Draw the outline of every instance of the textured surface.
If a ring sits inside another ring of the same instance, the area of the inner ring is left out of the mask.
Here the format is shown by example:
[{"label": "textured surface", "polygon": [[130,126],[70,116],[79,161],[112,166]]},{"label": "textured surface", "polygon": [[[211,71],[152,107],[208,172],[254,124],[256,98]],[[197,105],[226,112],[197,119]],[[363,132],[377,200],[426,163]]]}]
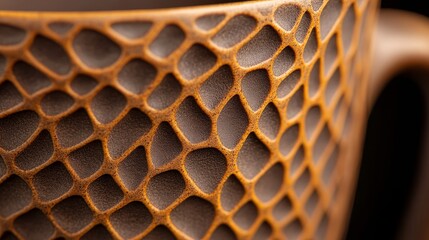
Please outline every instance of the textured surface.
[{"label": "textured surface", "polygon": [[371,22],[365,24],[364,19],[372,22],[377,2],[364,0],[284,1],[279,0],[180,11],[176,13],[158,12],[75,15],[71,14],[19,15],[0,11],[0,231],[1,239],[12,237],[31,239],[65,238],[100,239],[176,239],[190,238],[199,239],[330,239],[338,237],[343,229],[358,156],[354,150],[359,143],[361,120],[364,115],[365,79],[362,66]]}]

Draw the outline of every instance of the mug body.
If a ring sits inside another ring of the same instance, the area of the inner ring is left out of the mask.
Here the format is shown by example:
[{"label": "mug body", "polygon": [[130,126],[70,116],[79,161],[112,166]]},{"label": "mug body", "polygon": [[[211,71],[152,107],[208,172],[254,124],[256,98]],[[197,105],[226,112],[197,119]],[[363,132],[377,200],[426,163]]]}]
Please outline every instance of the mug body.
[{"label": "mug body", "polygon": [[97,12],[34,12],[0,11],[0,235],[29,239],[71,238],[98,239],[228,239],[339,239],[346,226],[358,165],[363,126],[366,115],[366,97],[369,39],[376,13],[377,1],[363,0],[270,0],[219,5],[152,10]]}]

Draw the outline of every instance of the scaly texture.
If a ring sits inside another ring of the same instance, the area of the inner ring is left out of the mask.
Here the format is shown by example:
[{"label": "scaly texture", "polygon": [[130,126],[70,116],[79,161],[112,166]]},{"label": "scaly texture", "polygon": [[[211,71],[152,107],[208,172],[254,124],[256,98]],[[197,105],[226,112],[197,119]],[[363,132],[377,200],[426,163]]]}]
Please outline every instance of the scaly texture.
[{"label": "scaly texture", "polygon": [[186,238],[205,239],[334,239],[343,231],[358,156],[354,150],[359,144],[365,98],[365,57],[377,1],[334,0],[310,1],[273,0],[177,11],[173,14],[162,11],[140,11],[108,14],[86,13],[81,15],[48,13],[39,15],[0,12],[0,233],[1,239],[15,236],[19,238],[116,239],[182,239]]}]

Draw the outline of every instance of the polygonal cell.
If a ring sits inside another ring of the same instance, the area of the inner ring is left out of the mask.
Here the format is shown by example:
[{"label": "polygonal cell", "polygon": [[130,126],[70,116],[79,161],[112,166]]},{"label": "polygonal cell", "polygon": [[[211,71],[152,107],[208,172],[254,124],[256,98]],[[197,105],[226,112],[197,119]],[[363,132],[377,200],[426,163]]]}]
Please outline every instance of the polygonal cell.
[{"label": "polygonal cell", "polygon": [[245,191],[244,187],[235,175],[231,175],[224,184],[221,194],[220,198],[221,204],[224,210],[229,211],[231,210],[237,205],[244,195]]},{"label": "polygonal cell", "polygon": [[0,178],[4,176],[5,175],[7,171],[7,167],[2,156],[0,154]]},{"label": "polygonal cell", "polygon": [[268,170],[257,182],[255,186],[255,193],[258,198],[263,202],[265,203],[269,201],[274,197],[276,196],[280,189],[284,181],[284,168],[282,164],[278,163],[277,163]]},{"label": "polygonal cell", "polygon": [[296,23],[298,18],[301,13],[301,9],[299,5],[295,4],[288,4],[280,7],[275,11],[274,18],[277,24],[279,24],[283,29],[290,32]]},{"label": "polygonal cell", "polygon": [[252,239],[255,240],[265,240],[270,239],[270,237],[272,233],[272,228],[269,223],[265,221],[260,225],[258,229],[254,235]]},{"label": "polygonal cell", "polygon": [[296,86],[299,81],[300,81],[301,77],[301,70],[299,69],[294,71],[285,78],[282,81],[279,85],[277,91],[277,95],[279,98],[283,98],[290,94]]},{"label": "polygonal cell", "polygon": [[212,234],[210,238],[210,240],[220,240],[218,239],[227,240],[236,240],[237,238],[235,234],[228,225],[224,224],[218,226],[214,232]]},{"label": "polygonal cell", "polygon": [[326,214],[324,214],[317,228],[315,235],[316,239],[321,239],[319,240],[327,239],[326,236],[326,232],[328,227],[329,221],[329,220]]},{"label": "polygonal cell", "polygon": [[266,70],[257,70],[246,74],[243,78],[241,82],[241,87],[244,95],[251,108],[255,111],[257,111],[265,100],[271,88],[270,84],[270,80],[268,74]]},{"label": "polygonal cell", "polygon": [[[363,3],[369,2],[366,0],[357,0],[358,6],[361,7],[365,4]],[[367,10],[366,12],[368,12]]]},{"label": "polygonal cell", "polygon": [[130,39],[137,39],[142,37],[145,36],[152,25],[152,23],[144,21],[125,21],[123,22],[118,22],[111,25],[112,29],[119,34],[124,37]]},{"label": "polygonal cell", "polygon": [[356,15],[353,5],[351,5],[348,10],[343,20],[341,32],[342,46],[343,44],[344,53],[347,53],[351,45],[353,37],[354,29],[355,31]]},{"label": "polygonal cell", "polygon": [[305,155],[305,154],[303,146],[300,146],[300,147],[295,154],[294,158],[292,159],[291,164],[289,170],[290,168],[290,175],[294,175],[296,172],[301,166],[304,161]]},{"label": "polygonal cell", "polygon": [[321,80],[320,79],[321,75],[320,74],[320,60],[317,60],[313,66],[312,67],[309,78],[308,83],[308,92],[310,97],[313,97],[318,93],[320,85]]},{"label": "polygonal cell", "polygon": [[43,130],[36,139],[15,158],[15,162],[16,166],[23,170],[30,170],[36,167],[41,165],[50,159],[54,151],[54,147],[51,136],[47,130]]},{"label": "polygonal cell", "polygon": [[228,48],[232,47],[237,44],[243,40],[255,29],[256,25],[256,20],[252,17],[245,15],[236,15],[226,23],[221,30],[214,35],[211,40],[215,44],[219,46],[224,48]]},{"label": "polygonal cell", "polygon": [[223,145],[231,149],[235,148],[235,147],[241,139],[247,128],[249,121],[247,114],[242,104],[238,95],[237,95],[232,98],[229,101],[224,107],[221,112],[218,118],[217,125],[217,129],[219,137]]},{"label": "polygonal cell", "polygon": [[88,188],[88,192],[91,199],[94,204],[99,210],[104,211],[109,209],[118,204],[122,200],[124,195],[122,191],[118,186],[115,181],[111,176],[106,174],[100,177],[90,184]]},{"label": "polygonal cell", "polygon": [[143,60],[139,59],[133,59],[124,65],[118,75],[118,81],[121,86],[132,93],[137,94],[143,93],[147,88],[153,81],[157,74],[157,71],[155,67],[149,63]]},{"label": "polygonal cell", "polygon": [[280,125],[280,115],[276,106],[272,103],[271,103],[267,105],[267,106],[264,110],[259,120],[259,121],[258,125],[260,130],[269,138],[273,140],[276,138],[279,131]]},{"label": "polygonal cell", "polygon": [[318,11],[322,4],[323,4],[323,0],[311,0],[311,4],[314,11]]},{"label": "polygonal cell", "polygon": [[51,116],[56,115],[62,113],[66,111],[74,104],[74,100],[70,96],[63,92],[59,91],[55,91],[46,95],[41,101],[41,107],[42,109],[46,114]]},{"label": "polygonal cell", "polygon": [[286,113],[288,118],[291,119],[296,117],[302,110],[304,102],[304,98],[303,87],[302,85],[293,95],[289,101],[287,106]]},{"label": "polygonal cell", "polygon": [[167,74],[162,81],[157,87],[151,94],[148,99],[148,104],[153,108],[160,110],[164,109],[168,107],[176,101],[176,100],[180,95],[182,91],[182,86],[178,81],[172,74]]},{"label": "polygonal cell", "polygon": [[314,211],[316,208],[319,202],[320,197],[317,191],[313,191],[313,192],[307,200],[307,202],[305,204],[305,210],[307,214],[307,216],[311,217],[313,215]]},{"label": "polygonal cell", "polygon": [[53,235],[55,229],[48,218],[44,215],[42,211],[36,208],[18,217],[14,222],[14,226],[17,231],[23,238],[31,240],[48,239]]},{"label": "polygonal cell", "polygon": [[[356,92],[356,89],[354,89],[353,88],[356,84],[358,76],[360,77],[360,74],[356,74],[357,64],[357,55],[353,55],[353,56],[349,61],[349,68],[347,72],[347,84],[353,89],[352,93],[353,94],[357,93]],[[357,89],[359,89],[358,87]]]},{"label": "polygonal cell", "polygon": [[182,43],[185,39],[185,34],[182,29],[178,26],[174,24],[170,24],[165,26],[162,30],[149,46],[150,51],[155,55],[162,58],[168,57],[172,53],[179,48]]},{"label": "polygonal cell", "polygon": [[201,30],[208,31],[216,27],[225,17],[225,15],[223,14],[212,14],[210,15],[206,15],[199,17],[196,19],[196,23],[197,27],[201,29]]},{"label": "polygonal cell", "polygon": [[52,22],[48,24],[48,27],[55,33],[61,36],[63,36],[65,35],[72,29],[73,25],[74,24],[67,22],[60,21],[56,22]]},{"label": "polygonal cell", "polygon": [[339,200],[338,202],[339,197],[341,190],[340,192],[340,188],[338,185],[334,187],[331,194],[330,195],[329,207],[332,209],[334,206],[335,208],[335,204],[338,204]]},{"label": "polygonal cell", "polygon": [[[369,15],[372,11],[369,9],[372,7],[367,7],[359,6],[359,4],[362,5],[370,5],[368,4],[361,4],[364,2],[370,2],[367,0],[357,0],[358,2],[358,12],[360,7],[361,15],[361,22],[358,31],[360,35],[357,45],[358,45],[357,49],[361,49],[365,46],[367,46],[365,38],[367,38],[368,34],[365,34],[365,30],[369,28],[370,26],[374,24],[370,22],[371,18]],[[362,56],[361,52],[357,51],[359,52],[358,56]]]},{"label": "polygonal cell", "polygon": [[335,123],[339,123],[339,120],[342,119],[344,118],[339,116],[345,115],[340,113],[342,113],[345,112],[348,106],[345,100],[345,95],[341,95],[341,96],[337,102],[336,106],[335,106],[333,118]]},{"label": "polygonal cell", "polygon": [[142,136],[148,132],[152,126],[152,123],[150,119],[146,114],[135,108],[132,108],[128,113],[112,130],[109,137],[107,145],[108,145],[109,153],[111,157],[115,159],[122,155],[130,146]]},{"label": "polygonal cell", "polygon": [[240,65],[244,67],[250,67],[261,63],[271,58],[280,46],[282,41],[276,30],[270,26],[266,25],[257,34],[238,51],[237,56],[237,60]]},{"label": "polygonal cell", "polygon": [[214,148],[206,148],[193,151],[187,155],[185,163],[185,168],[190,177],[193,181],[202,191],[206,193],[212,193],[219,184],[224,175],[227,168],[227,164],[225,156],[218,150]]},{"label": "polygonal cell", "polygon": [[151,178],[146,189],[148,198],[152,205],[153,205],[159,209],[164,209],[171,205],[175,201],[178,199],[183,192],[185,188],[185,182],[180,172],[176,170],[172,170],[165,172],[161,173]]},{"label": "polygonal cell", "polygon": [[60,226],[62,228],[68,232],[74,233],[79,231],[83,228],[90,224],[93,218],[93,214],[83,198],[79,196],[73,196],[66,199],[55,205],[52,209],[52,213],[55,220]]},{"label": "polygonal cell", "polygon": [[287,196],[286,196],[280,200],[274,207],[272,211],[272,213],[275,219],[279,221],[283,220],[291,211],[293,208],[292,203],[289,197]]},{"label": "polygonal cell", "polygon": [[355,54],[349,61],[349,67],[347,71],[346,70],[347,78],[347,83],[352,90],[352,96],[354,96],[357,94],[359,87],[354,87],[356,86],[358,81],[357,80],[360,76],[361,78],[361,74],[358,74],[356,70],[358,65],[357,63],[358,55],[360,54]]},{"label": "polygonal cell", "polygon": [[202,75],[208,71],[216,64],[217,58],[209,49],[200,44],[195,44],[184,53],[180,59],[178,64],[178,68],[182,76],[187,80],[191,80],[198,77]]},{"label": "polygonal cell", "polygon": [[18,240],[18,238],[12,233],[8,231],[4,232],[0,238],[2,240]]},{"label": "polygonal cell", "polygon": [[305,12],[302,17],[300,23],[300,24],[295,34],[295,37],[298,42],[301,43],[303,42],[306,36],[312,21],[312,18],[309,12]]},{"label": "polygonal cell", "polygon": [[295,125],[290,126],[283,134],[280,140],[279,147],[279,149],[282,155],[287,156],[294,147],[296,144],[299,136],[300,126],[297,124],[293,124]]},{"label": "polygonal cell", "polygon": [[204,103],[209,109],[213,109],[218,106],[219,103],[223,100],[230,90],[234,82],[234,78],[231,69],[227,64],[221,67],[206,80],[199,89],[199,93]]},{"label": "polygonal cell", "polygon": [[187,97],[181,104],[178,108],[176,114],[176,118],[177,124],[181,131],[191,143],[198,143],[204,141],[208,139],[211,133],[212,128],[211,127],[212,123],[209,117],[200,107],[193,97]]},{"label": "polygonal cell", "polygon": [[67,74],[71,69],[72,67],[70,59],[63,47],[57,43],[52,40],[45,37],[41,35],[37,35],[34,39],[30,49],[31,54],[42,64],[52,71],[58,74],[63,75]]},{"label": "polygonal cell", "polygon": [[28,110],[18,112],[8,116],[0,119],[0,147],[6,150],[11,150],[16,148],[20,146],[25,143],[36,130],[39,124],[39,116],[35,112]]},{"label": "polygonal cell", "polygon": [[82,236],[81,240],[101,240],[99,239],[108,240],[113,240],[113,238],[109,232],[106,228],[106,227],[100,224],[98,224],[85,234]]},{"label": "polygonal cell", "polygon": [[334,170],[336,166],[338,159],[339,155],[339,151],[338,147],[336,147],[328,159],[323,171],[322,175],[322,179],[325,185],[328,185],[333,175],[332,173]]},{"label": "polygonal cell", "polygon": [[307,139],[311,139],[314,133],[314,131],[318,125],[320,121],[321,117],[321,112],[320,107],[316,105],[317,106],[312,106],[308,111],[306,115],[305,122],[305,130]]},{"label": "polygonal cell", "polygon": [[201,239],[205,234],[211,225],[215,215],[215,209],[211,203],[199,197],[191,196],[174,209],[172,211],[170,215],[171,220],[175,227],[176,227],[190,237],[196,239]]},{"label": "polygonal cell", "polygon": [[108,67],[116,62],[119,58],[121,54],[121,49],[119,45],[101,33],[94,30],[88,29],[84,29],[79,32],[73,41],[73,48],[77,55],[84,64],[91,68],[103,68]]},{"label": "polygonal cell", "polygon": [[296,240],[294,239],[299,239],[299,235],[300,237],[302,230],[303,232],[303,226],[300,220],[299,219],[295,219],[289,223],[283,228],[283,232],[287,239]]},{"label": "polygonal cell", "polygon": [[351,124],[352,122],[353,113],[349,108],[349,112],[348,110],[347,114],[342,131],[342,138],[344,139],[350,131]]},{"label": "polygonal cell", "polygon": [[326,148],[330,142],[331,138],[331,134],[329,129],[327,125],[325,125],[322,131],[319,135],[314,145],[313,150],[313,161],[317,164],[325,151]]},{"label": "polygonal cell", "polygon": [[105,124],[109,123],[115,119],[122,111],[126,105],[126,100],[124,96],[120,92],[115,89],[111,87],[106,87],[99,92],[94,98],[91,103],[91,109],[95,116],[99,122]]},{"label": "polygonal cell", "polygon": [[0,185],[0,216],[5,218],[15,213],[28,206],[32,201],[32,194],[31,190],[25,181],[16,175],[12,175],[2,183]]},{"label": "polygonal cell", "polygon": [[14,26],[4,24],[0,24],[0,45],[13,45],[18,44],[22,42],[26,36],[26,32],[22,29]]},{"label": "polygonal cell", "polygon": [[96,172],[100,168],[103,163],[104,159],[103,149],[101,141],[96,140],[74,151],[69,154],[69,162],[74,171],[78,174],[80,178],[86,178],[90,176]]},{"label": "polygonal cell", "polygon": [[239,209],[233,217],[233,221],[241,228],[245,230],[247,230],[251,228],[255,221],[258,216],[258,209],[253,202],[249,201]]},{"label": "polygonal cell", "polygon": [[302,193],[306,190],[307,187],[310,182],[311,175],[308,169],[308,167],[295,182],[294,186],[295,194],[299,197],[300,197]]},{"label": "polygonal cell", "polygon": [[155,134],[151,144],[151,151],[150,151],[153,164],[157,167],[162,166],[170,162],[180,154],[183,148],[182,144],[180,140],[177,136],[175,132],[170,125],[166,122],[162,122],[159,126]]},{"label": "polygonal cell", "polygon": [[142,240],[176,240],[176,238],[173,234],[168,228],[163,225],[158,225],[157,227],[144,237],[143,238]]},{"label": "polygonal cell", "polygon": [[62,119],[58,124],[56,128],[56,134],[59,140],[60,144],[64,147],[70,147],[75,145],[83,141],[89,137],[93,132],[93,126],[89,117],[86,111],[82,108]]},{"label": "polygonal cell", "polygon": [[82,96],[88,93],[95,88],[98,84],[98,82],[90,76],[79,74],[74,79],[71,84],[71,88],[78,94]]},{"label": "polygonal cell", "polygon": [[327,46],[325,50],[324,61],[324,74],[327,75],[330,71],[337,58],[338,54],[337,45],[337,34],[333,35],[329,41]]},{"label": "polygonal cell", "polygon": [[67,170],[63,164],[59,162],[56,162],[43,169],[34,176],[33,180],[33,184],[38,194],[39,198],[43,201],[48,201],[56,199],[63,195],[70,190],[73,185],[73,180]]},{"label": "polygonal cell", "polygon": [[342,7],[342,0],[329,0],[323,9],[320,18],[320,28],[322,39],[326,37],[333,27],[333,26],[339,18],[337,17],[340,15]]},{"label": "polygonal cell", "polygon": [[326,86],[325,93],[325,102],[327,106],[329,106],[334,96],[338,91],[338,89],[340,86],[341,81],[340,77],[341,78],[339,69],[337,69],[329,80]]},{"label": "polygonal cell", "polygon": [[126,188],[130,190],[135,190],[140,184],[143,180],[147,173],[148,168],[147,163],[146,153],[145,148],[140,146],[136,149],[119,164],[118,169],[118,174]]},{"label": "polygonal cell", "polygon": [[275,76],[279,76],[285,73],[292,67],[295,62],[296,56],[295,52],[292,48],[288,46],[289,47],[284,48],[274,61],[273,66],[273,71]]},{"label": "polygonal cell", "polygon": [[0,102],[0,112],[2,112],[11,108],[19,104],[23,101],[23,98],[19,92],[13,84],[9,81],[4,81],[0,86],[0,97],[1,95]]},{"label": "polygonal cell", "polygon": [[20,85],[21,85],[28,94],[33,94],[51,85],[51,80],[44,74],[29,64],[22,61],[17,61],[13,66],[13,72]]},{"label": "polygonal cell", "polygon": [[0,54],[0,76],[4,74],[6,68],[7,62],[7,58],[3,55]]},{"label": "polygonal cell", "polygon": [[134,237],[145,230],[151,223],[153,218],[151,214],[144,204],[140,202],[130,202],[129,204],[113,213],[110,217],[110,221],[113,227],[119,234],[122,238],[129,239]]},{"label": "polygonal cell", "polygon": [[268,161],[270,157],[270,152],[268,148],[262,143],[254,133],[251,133],[247,138],[242,147],[239,153],[237,160],[237,164],[240,171],[244,177],[250,180],[252,179],[261,171]]},{"label": "polygonal cell", "polygon": [[318,50],[318,42],[315,28],[313,28],[309,37],[307,40],[304,50],[303,56],[305,61],[307,63],[311,61],[315,55]]}]

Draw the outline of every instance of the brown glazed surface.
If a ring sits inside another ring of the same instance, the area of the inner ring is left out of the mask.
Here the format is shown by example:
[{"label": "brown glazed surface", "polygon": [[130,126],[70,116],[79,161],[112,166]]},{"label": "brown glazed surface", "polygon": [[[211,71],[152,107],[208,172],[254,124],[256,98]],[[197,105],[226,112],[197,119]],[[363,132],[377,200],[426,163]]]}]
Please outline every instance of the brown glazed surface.
[{"label": "brown glazed surface", "polygon": [[378,1],[366,0],[273,0],[181,9],[87,13],[45,13],[0,11],[0,232],[1,238],[38,239],[64,238],[69,239],[339,239],[347,222],[358,163],[365,110],[369,41]]}]

